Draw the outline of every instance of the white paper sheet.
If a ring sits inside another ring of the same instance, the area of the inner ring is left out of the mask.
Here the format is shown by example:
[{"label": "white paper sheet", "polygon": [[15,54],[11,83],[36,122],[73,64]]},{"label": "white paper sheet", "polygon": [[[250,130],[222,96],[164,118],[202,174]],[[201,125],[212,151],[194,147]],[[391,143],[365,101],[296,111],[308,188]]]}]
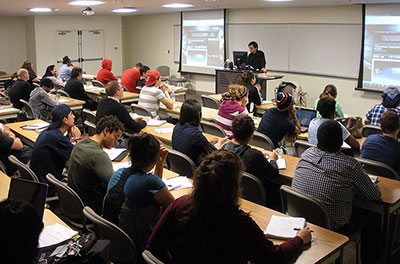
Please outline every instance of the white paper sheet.
[{"label": "white paper sheet", "polygon": [[303,229],[305,226],[305,220],[304,218],[296,217],[285,217],[273,215],[272,216],[268,225],[265,231],[265,233],[268,237],[272,238],[285,239],[289,239],[295,237],[298,230]]},{"label": "white paper sheet", "polygon": [[131,166],[131,162],[129,161],[125,162],[114,163],[112,164],[114,172],[122,168],[126,168]]},{"label": "white paper sheet", "polygon": [[43,229],[39,237],[39,243],[38,247],[41,248],[57,244],[67,240],[78,234],[78,232],[64,226],[60,224],[57,223],[52,225],[43,228]]},{"label": "white paper sheet", "polygon": [[47,123],[34,123],[34,124],[23,126],[20,128],[27,130],[39,130],[47,127],[51,124]]},{"label": "white paper sheet", "polygon": [[119,156],[122,152],[126,150],[125,148],[113,148],[109,149],[104,149],[104,150],[109,157],[111,161],[112,161]]},{"label": "white paper sheet", "polygon": [[172,125],[171,127],[163,128],[157,128],[154,130],[158,133],[163,134],[171,133],[173,132],[173,128],[174,128]]},{"label": "white paper sheet", "polygon": [[164,183],[167,185],[168,189],[169,190],[178,189],[189,188],[193,187],[192,183],[190,181],[187,177],[183,176],[177,176],[179,177],[175,177],[167,179],[163,179]]},{"label": "white paper sheet", "polygon": [[60,98],[58,102],[61,103],[65,103],[70,101],[71,100],[65,99]]}]

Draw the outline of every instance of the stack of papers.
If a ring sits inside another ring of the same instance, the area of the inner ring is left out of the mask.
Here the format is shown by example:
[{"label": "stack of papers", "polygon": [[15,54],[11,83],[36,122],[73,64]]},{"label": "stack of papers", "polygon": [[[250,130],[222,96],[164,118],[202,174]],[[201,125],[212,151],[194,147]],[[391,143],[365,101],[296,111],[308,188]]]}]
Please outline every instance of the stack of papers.
[{"label": "stack of papers", "polygon": [[177,176],[179,177],[175,177],[167,179],[163,179],[164,183],[167,185],[168,189],[168,190],[181,189],[185,188],[189,188],[193,187],[192,183],[190,181],[187,177],[183,176]]},{"label": "stack of papers", "polygon": [[51,124],[47,123],[36,123],[29,125],[21,126],[22,129],[29,130],[38,130],[43,129],[49,126]]},{"label": "stack of papers", "polygon": [[158,133],[163,134],[172,133],[174,128],[172,125],[171,127],[163,128],[157,128],[154,130]]},{"label": "stack of papers", "polygon": [[[286,167],[286,161],[283,157],[282,159],[282,156],[278,155],[278,159],[276,161],[278,168],[279,169],[286,169],[287,165]],[[270,162],[271,160],[269,159],[269,155],[266,155],[266,157]]]},{"label": "stack of papers", "polygon": [[57,223],[52,225],[44,227],[39,237],[39,243],[38,247],[41,248],[49,246],[58,244],[69,239],[78,234],[78,232],[64,226],[60,224]]},{"label": "stack of papers", "polygon": [[162,120],[150,119],[147,123],[148,126],[160,126],[166,123],[166,120]]},{"label": "stack of papers", "polygon": [[112,161],[116,159],[122,152],[126,151],[126,149],[124,148],[113,148],[109,149],[104,149],[104,150],[109,157]]},{"label": "stack of papers", "polygon": [[115,172],[120,169],[122,168],[126,168],[131,166],[131,162],[129,161],[125,162],[114,163],[112,164],[114,172]]},{"label": "stack of papers", "polygon": [[264,100],[263,99],[262,104],[272,104],[273,102],[269,100]]},{"label": "stack of papers", "polygon": [[267,237],[272,238],[287,240],[287,239],[294,238],[299,230],[304,228],[306,224],[306,222],[304,218],[296,217],[285,217],[273,215],[271,218],[269,223],[266,229],[265,233]]}]

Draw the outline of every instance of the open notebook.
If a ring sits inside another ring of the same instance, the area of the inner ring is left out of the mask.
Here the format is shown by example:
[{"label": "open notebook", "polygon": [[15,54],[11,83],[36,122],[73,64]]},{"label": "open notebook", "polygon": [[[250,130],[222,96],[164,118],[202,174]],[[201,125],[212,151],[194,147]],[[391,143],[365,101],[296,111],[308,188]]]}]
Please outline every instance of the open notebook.
[{"label": "open notebook", "polygon": [[289,217],[272,215],[272,216],[268,225],[266,229],[265,233],[267,237],[272,238],[287,240],[291,238],[294,238],[299,230],[304,228],[306,226],[306,222],[304,218],[296,217]]}]

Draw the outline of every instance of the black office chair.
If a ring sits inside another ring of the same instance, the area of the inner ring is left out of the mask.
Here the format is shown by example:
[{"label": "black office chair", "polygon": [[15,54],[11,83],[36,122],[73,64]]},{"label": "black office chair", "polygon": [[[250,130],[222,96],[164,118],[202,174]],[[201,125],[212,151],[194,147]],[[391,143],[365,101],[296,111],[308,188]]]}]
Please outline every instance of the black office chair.
[{"label": "black office chair", "polygon": [[150,111],[143,107],[137,104],[131,104],[131,106],[132,112],[142,116],[146,116],[150,117],[152,116]]},{"label": "black office chair", "polygon": [[206,133],[219,137],[226,137],[226,134],[224,130],[218,125],[212,122],[204,121],[202,120],[200,123],[201,130],[205,133]]},{"label": "black office chair", "polygon": [[25,164],[19,160],[14,155],[10,155],[8,158],[9,161],[17,167],[20,173],[22,179],[25,179],[30,181],[39,182],[39,181],[35,173],[30,169],[28,165]]},{"label": "black office chair", "polygon": [[143,259],[144,259],[147,264],[163,264],[165,263],[161,261],[157,258],[148,250],[144,250],[142,254]]},{"label": "black office chair", "polygon": [[3,162],[0,161],[0,171],[4,173],[5,174],[7,174],[6,169],[6,168]]},{"label": "black office chair", "polygon": [[45,176],[49,182],[54,185],[58,194],[59,199],[60,203],[60,208],[63,215],[66,219],[69,224],[76,228],[80,230],[85,230],[90,226],[85,223],[82,210],[83,210],[84,206],[83,202],[73,189],[66,184],[62,182],[49,173]]},{"label": "black office chair", "polygon": [[97,228],[97,234],[100,239],[107,239],[111,241],[112,249],[110,258],[111,262],[116,263],[130,263],[134,264],[138,263],[138,253],[134,244],[130,237],[119,227],[98,215],[89,207],[83,207],[83,215],[89,220],[94,223]]},{"label": "black office chair", "polygon": [[91,122],[87,120],[85,120],[83,124],[84,124],[84,126],[87,130],[88,135],[91,136],[95,135],[96,129],[96,125]]},{"label": "black office chair", "polygon": [[68,97],[70,98],[70,95],[65,90],[61,89],[60,89],[58,91],[57,89],[57,93],[61,96]]},{"label": "black office chair", "polygon": [[196,167],[195,163],[186,155],[176,150],[172,149],[168,149],[167,164],[169,169],[179,174],[180,175],[186,176],[190,178],[194,176],[195,171]]},{"label": "black office chair", "polygon": [[202,103],[203,101],[203,106],[206,107],[215,109],[219,109],[220,105],[219,101],[218,101],[215,99],[209,96],[205,95],[201,95]]},{"label": "black office chair", "polygon": [[383,132],[380,127],[376,126],[369,125],[365,125],[362,129],[362,137],[368,137],[369,135],[376,134],[383,134]]},{"label": "black office chair", "polygon": [[270,138],[267,136],[257,131],[254,131],[254,133],[253,140],[248,144],[262,148],[266,150],[271,150],[271,152],[274,148],[274,145]]},{"label": "black office chair", "polygon": [[299,157],[300,157],[302,153],[306,150],[311,147],[316,146],[316,145],[304,140],[296,140],[294,144],[295,146],[296,156]]},{"label": "black office chair", "polygon": [[363,170],[368,174],[377,175],[375,176],[380,176],[392,179],[399,180],[399,177],[397,173],[393,169],[393,168],[386,164],[378,161],[362,158],[356,158],[362,165],[363,166]]},{"label": "black office chair", "polygon": [[242,198],[258,204],[264,206],[266,205],[266,195],[264,186],[260,180],[256,177],[250,173],[244,172],[240,183],[242,195]]},{"label": "black office chair", "polygon": [[34,112],[31,105],[26,101],[24,99],[20,99],[20,101],[24,106],[25,111],[27,119],[29,120],[33,120],[38,118],[37,117]]}]

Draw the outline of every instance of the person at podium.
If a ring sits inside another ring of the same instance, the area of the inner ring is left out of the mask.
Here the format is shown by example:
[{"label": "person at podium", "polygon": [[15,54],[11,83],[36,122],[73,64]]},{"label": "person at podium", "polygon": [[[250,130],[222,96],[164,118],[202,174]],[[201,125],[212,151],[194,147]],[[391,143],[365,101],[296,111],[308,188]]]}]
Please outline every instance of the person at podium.
[{"label": "person at podium", "polygon": [[258,46],[257,42],[253,41],[252,41],[248,44],[249,50],[248,61],[248,65],[252,66],[256,71],[265,72],[263,73],[267,72],[266,67],[265,69],[266,63],[264,51],[258,50]]}]

